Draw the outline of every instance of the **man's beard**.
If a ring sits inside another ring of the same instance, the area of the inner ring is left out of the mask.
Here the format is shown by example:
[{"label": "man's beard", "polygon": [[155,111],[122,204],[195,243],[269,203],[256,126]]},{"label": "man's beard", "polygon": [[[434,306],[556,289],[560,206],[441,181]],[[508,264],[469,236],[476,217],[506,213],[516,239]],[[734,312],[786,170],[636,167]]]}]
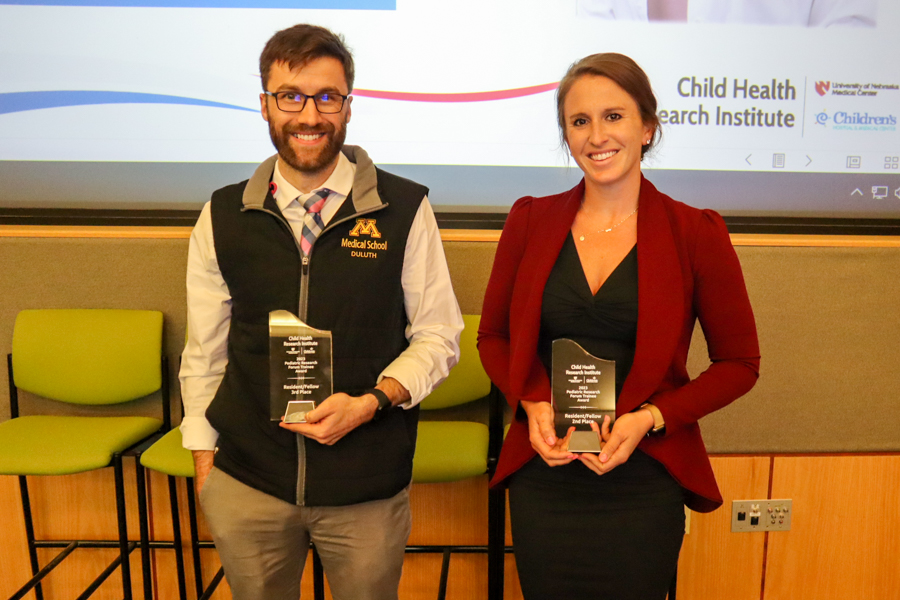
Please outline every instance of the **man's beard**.
[{"label": "man's beard", "polygon": [[[346,136],[346,120],[338,127],[326,122],[313,127],[303,125],[292,127],[286,126],[279,131],[274,126],[270,121],[269,126],[270,137],[281,159],[296,171],[309,174],[321,171],[333,163],[344,143]],[[327,141],[316,154],[300,156],[290,142],[291,134],[301,134],[324,133]]]}]

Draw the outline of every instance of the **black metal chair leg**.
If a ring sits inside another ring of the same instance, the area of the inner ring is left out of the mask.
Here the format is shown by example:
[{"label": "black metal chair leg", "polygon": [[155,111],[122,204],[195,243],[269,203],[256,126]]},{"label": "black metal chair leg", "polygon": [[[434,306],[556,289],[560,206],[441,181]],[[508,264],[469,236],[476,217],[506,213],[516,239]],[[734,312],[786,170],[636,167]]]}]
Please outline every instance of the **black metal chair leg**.
[{"label": "black metal chair leg", "polygon": [[150,552],[149,545],[149,517],[146,480],[146,474],[140,462],[141,457],[138,453],[135,457],[138,504],[138,513],[140,532],[140,547],[143,582],[143,594],[145,600],[152,600],[153,596]]},{"label": "black metal chair leg", "polygon": [[[35,537],[32,514],[26,476],[19,476],[18,478],[26,531],[26,535],[29,551],[29,557],[33,576],[37,575],[40,569],[35,542]],[[38,582],[33,589],[34,589],[36,600],[43,600],[42,585]]]},{"label": "black metal chair leg", "polygon": [[504,593],[505,561],[505,530],[506,508],[506,493],[504,489],[489,490],[488,507],[489,521],[488,542],[488,600],[502,600]]},{"label": "black metal chair leg", "polygon": [[26,597],[31,590],[40,584],[41,580],[48,574],[70,554],[78,547],[78,542],[73,540],[68,546],[46,565],[29,581],[8,599],[11,600],[21,600]]},{"label": "black metal chair leg", "polygon": [[202,577],[202,569],[200,551],[199,531],[198,527],[196,503],[193,478],[187,478],[187,494],[192,555],[197,599],[203,597],[204,591]]},{"label": "black metal chair leg", "polygon": [[444,547],[442,555],[442,563],[440,577],[439,581],[438,600],[445,600],[446,596],[449,572],[451,553],[451,547]]},{"label": "black metal chair leg", "polygon": [[132,600],[131,577],[129,555],[130,551],[128,537],[125,499],[124,476],[121,453],[116,453],[113,459],[115,475],[115,485],[119,538],[119,542],[121,561],[120,565],[122,580],[124,600]]},{"label": "black metal chair leg", "polygon": [[[122,556],[120,554],[92,582],[85,590],[82,594],[77,597],[76,600],[88,600],[101,586],[116,569],[119,569],[123,562]],[[138,547],[137,543],[128,542],[128,548],[129,552]]]},{"label": "black metal chair leg", "polygon": [[180,600],[187,600],[185,567],[180,523],[180,519],[177,492],[177,484],[175,476],[167,476],[173,528],[173,544],[175,552],[176,566],[179,595]]},{"label": "black metal chair leg", "polygon": [[198,600],[208,600],[212,595],[219,584],[224,577],[224,569],[221,567],[211,581],[210,586],[204,591],[202,595],[198,597]]},{"label": "black metal chair leg", "polygon": [[[504,595],[506,518],[506,490],[502,489],[488,490],[488,600],[502,600]],[[493,478],[503,441],[503,432],[505,399],[497,386],[492,383],[489,395],[489,432],[488,475]]]}]

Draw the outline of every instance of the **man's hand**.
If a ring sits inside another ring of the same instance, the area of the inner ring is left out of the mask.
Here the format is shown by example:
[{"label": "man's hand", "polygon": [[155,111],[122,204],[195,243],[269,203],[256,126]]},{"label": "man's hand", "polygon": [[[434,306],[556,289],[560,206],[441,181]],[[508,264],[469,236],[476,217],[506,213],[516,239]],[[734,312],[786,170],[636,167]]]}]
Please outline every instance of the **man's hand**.
[{"label": "man's hand", "polygon": [[549,402],[520,401],[520,403],[528,416],[529,438],[532,446],[549,466],[558,466],[567,464],[573,461],[577,456],[567,451],[568,444],[574,427],[569,429],[565,438],[560,439],[556,436],[554,423],[555,419],[554,409]]},{"label": "man's hand", "polygon": [[378,406],[378,400],[371,393],[360,397],[352,397],[344,393],[337,393],[324,400],[313,410],[306,414],[307,423],[280,423],[281,427],[300,434],[326,445],[334,444],[355,428],[372,419]]},{"label": "man's hand", "polygon": [[[313,410],[306,414],[307,423],[295,423],[287,424],[281,421],[280,426],[326,445],[333,445],[355,428],[373,419],[378,406],[378,400],[372,393],[357,397],[352,397],[345,393],[336,393],[324,400]],[[410,399],[409,391],[394,378],[385,378],[376,386],[384,392],[395,406]]]},{"label": "man's hand", "polygon": [[195,475],[194,480],[197,497],[199,498],[200,493],[213,466],[214,456],[214,451],[208,450],[191,450],[195,468]]}]

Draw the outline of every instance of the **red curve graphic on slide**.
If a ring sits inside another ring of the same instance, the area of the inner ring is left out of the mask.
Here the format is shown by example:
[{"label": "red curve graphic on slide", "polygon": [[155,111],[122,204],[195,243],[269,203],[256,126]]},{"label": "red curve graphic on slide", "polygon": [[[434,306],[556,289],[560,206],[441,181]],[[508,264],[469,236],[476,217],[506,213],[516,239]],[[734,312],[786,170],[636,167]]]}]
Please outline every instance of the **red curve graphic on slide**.
[{"label": "red curve graphic on slide", "polygon": [[365,97],[405,101],[424,102],[477,102],[508,99],[532,95],[554,90],[559,86],[557,82],[547,84],[506,90],[466,93],[430,93],[398,92],[375,90],[355,89],[351,94]]}]

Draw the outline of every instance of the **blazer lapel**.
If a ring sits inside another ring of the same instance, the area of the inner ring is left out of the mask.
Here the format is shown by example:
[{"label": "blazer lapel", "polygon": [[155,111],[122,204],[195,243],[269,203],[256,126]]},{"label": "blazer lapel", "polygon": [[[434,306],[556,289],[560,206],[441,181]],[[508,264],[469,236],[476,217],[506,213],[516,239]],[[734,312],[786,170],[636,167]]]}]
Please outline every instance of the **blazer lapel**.
[{"label": "blazer lapel", "polygon": [[511,330],[522,332],[521,338],[513,340],[510,380],[523,382],[523,389],[517,391],[523,396],[536,391],[547,379],[542,366],[536,358],[540,326],[541,311],[544,288],[580,206],[584,192],[584,180],[576,187],[562,194],[536,202],[532,209],[545,212],[532,215],[526,241],[528,246],[520,264],[516,287],[526,291],[523,304],[519,307],[520,313],[511,315]]},{"label": "blazer lapel", "polygon": [[646,400],[658,389],[670,365],[677,346],[683,321],[684,293],[681,264],[671,225],[658,191],[650,182],[642,178],[637,228],[638,270],[638,324],[635,355],[633,365],[623,387],[617,408],[619,414],[630,412]]},{"label": "blazer lapel", "polygon": [[547,214],[532,214],[532,224],[528,237],[528,249],[525,256],[530,264],[522,265],[529,271],[531,288],[529,296],[529,307],[536,303],[539,312],[545,284],[554,266],[581,204],[584,192],[583,180],[578,186],[554,198],[545,199],[538,208]]}]

